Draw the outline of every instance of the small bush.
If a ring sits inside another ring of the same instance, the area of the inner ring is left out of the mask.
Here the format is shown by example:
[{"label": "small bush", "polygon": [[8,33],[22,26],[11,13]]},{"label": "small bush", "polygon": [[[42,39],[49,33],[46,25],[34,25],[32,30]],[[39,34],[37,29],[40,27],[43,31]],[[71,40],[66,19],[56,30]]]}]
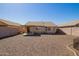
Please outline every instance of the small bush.
[{"label": "small bush", "polygon": [[79,37],[78,37],[74,39],[73,42],[73,47],[78,50],[79,50]]}]

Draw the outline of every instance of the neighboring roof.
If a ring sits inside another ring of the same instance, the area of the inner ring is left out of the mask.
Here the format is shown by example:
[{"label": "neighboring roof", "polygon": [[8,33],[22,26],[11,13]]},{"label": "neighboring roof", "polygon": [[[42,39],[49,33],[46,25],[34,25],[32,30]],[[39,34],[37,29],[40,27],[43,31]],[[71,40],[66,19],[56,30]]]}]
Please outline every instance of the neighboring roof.
[{"label": "neighboring roof", "polygon": [[0,26],[4,26],[8,24],[5,23],[0,21]]},{"label": "neighboring roof", "polygon": [[29,22],[25,24],[28,26],[56,26],[54,23],[50,22]]},{"label": "neighboring roof", "polygon": [[20,26],[20,24],[13,22],[7,20],[1,19],[0,18],[0,22],[4,23],[8,25]]},{"label": "neighboring roof", "polygon": [[79,20],[74,20],[76,21],[72,21],[64,24],[59,25],[59,27],[71,26],[75,26],[75,25],[79,24]]}]

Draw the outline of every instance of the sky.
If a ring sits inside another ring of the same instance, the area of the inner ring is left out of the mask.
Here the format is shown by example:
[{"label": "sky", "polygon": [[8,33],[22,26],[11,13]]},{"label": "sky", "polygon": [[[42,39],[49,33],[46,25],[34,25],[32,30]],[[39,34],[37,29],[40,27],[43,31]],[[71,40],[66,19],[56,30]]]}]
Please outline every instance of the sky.
[{"label": "sky", "polygon": [[79,20],[79,4],[75,3],[77,4],[71,3],[36,3],[38,4],[34,3],[36,4],[32,3],[31,4],[29,3],[5,3],[7,4],[3,3],[1,4],[0,2],[0,18],[3,19],[9,20],[15,22],[22,24],[25,24],[29,21],[48,21],[52,22],[56,24],[60,24],[75,20]]}]

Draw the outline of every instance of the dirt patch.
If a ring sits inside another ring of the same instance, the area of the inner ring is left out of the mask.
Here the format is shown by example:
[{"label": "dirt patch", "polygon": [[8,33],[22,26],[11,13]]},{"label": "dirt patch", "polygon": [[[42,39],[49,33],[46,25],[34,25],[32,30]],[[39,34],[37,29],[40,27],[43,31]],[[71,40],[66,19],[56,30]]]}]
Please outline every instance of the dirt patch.
[{"label": "dirt patch", "polygon": [[16,56],[73,56],[74,54],[66,48],[66,45],[72,43],[74,38],[76,38],[74,36],[62,35],[48,35],[34,36],[28,36],[18,35],[13,37],[7,38],[3,39],[5,40],[0,40],[0,53],[2,53],[2,55],[7,55],[11,56],[9,55]]}]

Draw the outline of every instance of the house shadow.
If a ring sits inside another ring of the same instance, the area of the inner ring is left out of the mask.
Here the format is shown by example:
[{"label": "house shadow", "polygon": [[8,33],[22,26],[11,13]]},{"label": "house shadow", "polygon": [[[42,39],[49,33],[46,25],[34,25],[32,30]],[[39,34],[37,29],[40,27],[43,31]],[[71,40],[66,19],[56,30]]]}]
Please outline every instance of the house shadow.
[{"label": "house shadow", "polygon": [[33,34],[29,33],[26,35],[23,36],[41,36],[41,34],[35,33]]},{"label": "house shadow", "polygon": [[0,41],[1,40],[12,37],[19,35],[20,35],[20,33],[16,33],[18,34],[6,36],[2,37],[0,37]]},{"label": "house shadow", "polygon": [[60,29],[57,29],[57,33],[56,31],[55,35],[65,35],[67,34]]}]

